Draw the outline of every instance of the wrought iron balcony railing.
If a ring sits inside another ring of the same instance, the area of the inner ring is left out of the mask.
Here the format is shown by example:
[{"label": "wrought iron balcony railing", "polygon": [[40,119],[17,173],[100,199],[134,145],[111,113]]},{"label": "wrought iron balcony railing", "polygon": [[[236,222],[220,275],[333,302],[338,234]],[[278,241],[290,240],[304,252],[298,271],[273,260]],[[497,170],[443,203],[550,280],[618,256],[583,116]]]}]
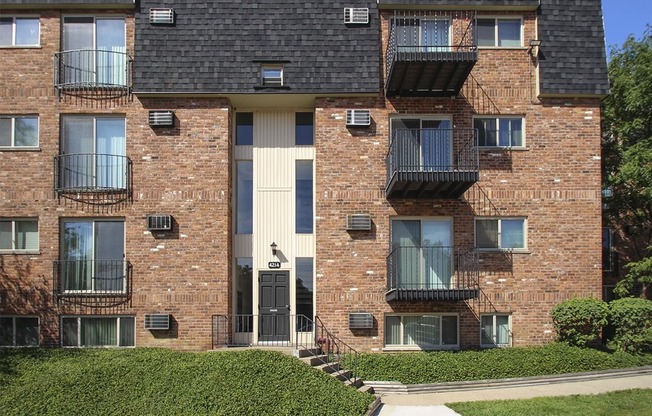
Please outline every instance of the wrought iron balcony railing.
[{"label": "wrought iron balcony railing", "polygon": [[118,50],[87,49],[81,50],[71,50],[54,53],[54,86],[59,94],[65,94],[90,98],[113,98],[127,95],[131,92],[132,72],[132,58],[121,48],[114,48]]},{"label": "wrought iron balcony railing", "polygon": [[54,287],[54,294],[57,300],[82,305],[101,307],[114,306],[123,303],[131,297],[131,280],[132,268],[131,263],[125,260],[56,260],[53,265]]},{"label": "wrought iron balcony railing", "polygon": [[473,250],[461,251],[454,247],[430,246],[398,246],[393,249],[387,259],[388,275],[388,291],[386,295],[387,300],[460,300],[478,297],[479,288],[479,261],[477,252]]},{"label": "wrought iron balcony railing", "polygon": [[479,154],[475,129],[399,129],[394,131],[387,155],[387,181],[386,188],[387,196],[418,197],[435,197],[454,198],[458,197],[479,179]]},{"label": "wrought iron balcony railing", "polygon": [[124,201],[131,195],[132,181],[131,177],[132,163],[129,157],[121,155],[90,153],[80,154],[62,154],[54,157],[54,190],[57,195],[94,204],[109,204]]}]

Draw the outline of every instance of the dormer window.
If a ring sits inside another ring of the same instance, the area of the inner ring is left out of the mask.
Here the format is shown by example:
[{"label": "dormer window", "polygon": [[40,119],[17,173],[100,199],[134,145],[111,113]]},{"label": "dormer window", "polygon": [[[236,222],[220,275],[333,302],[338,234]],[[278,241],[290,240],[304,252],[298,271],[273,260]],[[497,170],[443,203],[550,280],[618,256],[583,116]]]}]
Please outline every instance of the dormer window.
[{"label": "dormer window", "polygon": [[276,87],[283,86],[283,69],[282,65],[265,65],[261,67],[261,73],[262,85],[268,87]]}]

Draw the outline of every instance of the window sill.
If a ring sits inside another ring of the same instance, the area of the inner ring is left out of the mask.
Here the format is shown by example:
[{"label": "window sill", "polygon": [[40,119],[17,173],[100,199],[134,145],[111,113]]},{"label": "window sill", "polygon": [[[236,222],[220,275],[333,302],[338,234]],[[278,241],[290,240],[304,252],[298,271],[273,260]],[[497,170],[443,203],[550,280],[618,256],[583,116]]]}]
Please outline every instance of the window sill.
[{"label": "window sill", "polygon": [[523,146],[478,146],[477,148],[481,151],[527,151],[531,150],[527,147]]},{"label": "window sill", "polygon": [[529,47],[521,46],[507,47],[509,46],[478,46],[479,51],[480,50],[522,50],[526,51],[530,48]]},{"label": "window sill", "polygon": [[40,45],[0,45],[0,49],[40,49],[43,47]]},{"label": "window sill", "polygon": [[519,254],[531,254],[531,251],[527,249],[500,249],[480,248],[476,248],[477,251],[481,253],[498,253]]},{"label": "window sill", "polygon": [[40,152],[42,149],[39,147],[26,147],[6,146],[0,146],[0,152]]},{"label": "window sill", "polygon": [[447,345],[443,346],[436,346],[426,347],[422,348],[418,346],[391,346],[383,347],[382,350],[384,352],[389,352],[412,351],[427,351],[450,350],[458,350],[460,349],[459,345]]},{"label": "window sill", "polygon": [[41,254],[40,250],[0,250],[0,255],[39,255]]}]

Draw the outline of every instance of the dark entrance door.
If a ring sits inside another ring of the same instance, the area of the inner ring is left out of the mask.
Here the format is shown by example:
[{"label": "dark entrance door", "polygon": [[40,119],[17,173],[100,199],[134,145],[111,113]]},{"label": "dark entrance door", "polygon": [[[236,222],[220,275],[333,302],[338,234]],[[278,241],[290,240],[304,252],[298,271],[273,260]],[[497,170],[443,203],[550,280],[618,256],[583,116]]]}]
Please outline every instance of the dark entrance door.
[{"label": "dark entrance door", "polygon": [[290,312],[289,293],[289,271],[261,271],[259,274],[260,295],[259,306],[260,319],[259,324],[259,341],[289,341]]}]

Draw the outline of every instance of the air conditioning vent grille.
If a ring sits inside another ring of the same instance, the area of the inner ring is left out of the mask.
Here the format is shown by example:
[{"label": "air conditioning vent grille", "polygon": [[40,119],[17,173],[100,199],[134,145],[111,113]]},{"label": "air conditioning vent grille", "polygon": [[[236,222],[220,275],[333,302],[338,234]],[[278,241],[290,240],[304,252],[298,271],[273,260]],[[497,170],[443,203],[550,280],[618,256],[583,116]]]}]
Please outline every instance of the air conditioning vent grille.
[{"label": "air conditioning vent grille", "polygon": [[346,115],[346,124],[350,126],[370,126],[371,122],[370,110],[348,109]]},{"label": "air conditioning vent grille", "polygon": [[346,228],[347,230],[366,231],[371,230],[371,216],[368,214],[347,214]]},{"label": "air conditioning vent grille", "polygon": [[149,10],[149,22],[152,24],[174,24],[174,9],[168,8],[153,8]]},{"label": "air conditioning vent grille", "polygon": [[373,315],[370,313],[349,313],[349,329],[373,329]]},{"label": "air conditioning vent grille", "polygon": [[365,24],[369,23],[369,8],[344,8],[344,24]]},{"label": "air conditioning vent grille", "polygon": [[174,115],[173,111],[164,110],[166,111],[156,110],[158,111],[149,111],[149,125],[157,127],[170,127],[174,126]]},{"label": "air conditioning vent grille", "polygon": [[151,215],[147,217],[148,225],[148,230],[153,231],[168,231],[172,230],[172,215]]},{"label": "air conditioning vent grille", "polygon": [[170,314],[145,314],[144,321],[145,329],[150,330],[168,330],[170,325]]}]

